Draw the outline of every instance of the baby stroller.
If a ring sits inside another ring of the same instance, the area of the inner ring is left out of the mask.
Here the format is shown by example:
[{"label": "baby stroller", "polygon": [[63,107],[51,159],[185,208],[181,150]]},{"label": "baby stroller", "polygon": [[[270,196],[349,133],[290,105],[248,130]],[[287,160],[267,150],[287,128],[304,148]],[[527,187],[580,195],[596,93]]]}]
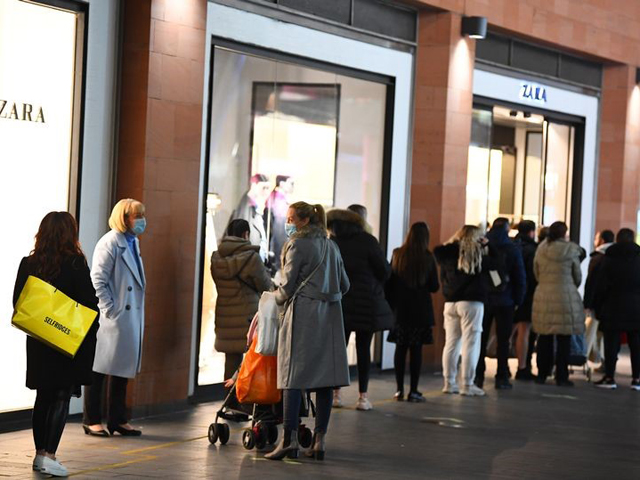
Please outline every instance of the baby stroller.
[{"label": "baby stroller", "polygon": [[[238,423],[251,422],[249,427],[243,429],[242,438],[243,447],[248,450],[256,449],[261,450],[268,446],[276,443],[278,439],[278,425],[283,424],[283,408],[282,401],[273,405],[251,404],[243,404],[238,401],[236,394],[236,384],[234,383],[226,397],[220,409],[216,414],[214,423],[210,424],[208,431],[208,439],[212,445],[219,441],[221,445],[226,445],[230,437],[229,423],[220,423],[220,419]],[[298,428],[298,436],[299,444],[304,448],[309,448],[313,440],[313,433],[305,424],[301,423]],[[315,418],[315,406],[310,397],[310,393],[306,392],[303,398],[300,415],[301,418],[308,418],[310,413]]]}]

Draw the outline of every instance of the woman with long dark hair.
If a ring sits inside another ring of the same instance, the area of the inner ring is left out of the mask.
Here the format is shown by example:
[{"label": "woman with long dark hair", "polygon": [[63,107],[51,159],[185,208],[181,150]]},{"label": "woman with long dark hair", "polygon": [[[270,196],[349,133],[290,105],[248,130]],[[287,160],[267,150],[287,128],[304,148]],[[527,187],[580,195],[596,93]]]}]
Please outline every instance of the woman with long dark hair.
[{"label": "woman with long dark hair", "polygon": [[[98,323],[96,319],[73,359],[69,358],[43,343],[31,337],[27,337],[27,367],[26,386],[37,391],[32,417],[32,424],[36,453],[32,468],[42,473],[55,476],[67,476],[67,469],[56,460],[56,453],[67,419],[71,396],[81,397],[80,386],[91,384]],[[77,223],[68,212],[51,212],[44,217],[35,238],[35,247],[29,256],[22,259],[15,284],[13,298],[14,308],[29,275],[34,276],[52,285],[78,303],[98,311],[98,301],[92,284],[88,265],[79,243]]]},{"label": "woman with long dark hair", "polygon": [[432,330],[434,324],[433,303],[430,295],[439,289],[439,285],[436,264],[433,255],[429,250],[430,233],[426,223],[419,222],[412,225],[403,245],[394,251],[392,259],[392,274],[387,286],[387,297],[395,315],[395,324],[387,340],[396,344],[394,363],[397,385],[397,391],[394,398],[399,401],[404,400],[404,377],[407,351],[410,353],[410,391],[407,397],[408,402],[424,402],[426,398],[417,390],[422,362],[422,345],[433,343]]}]

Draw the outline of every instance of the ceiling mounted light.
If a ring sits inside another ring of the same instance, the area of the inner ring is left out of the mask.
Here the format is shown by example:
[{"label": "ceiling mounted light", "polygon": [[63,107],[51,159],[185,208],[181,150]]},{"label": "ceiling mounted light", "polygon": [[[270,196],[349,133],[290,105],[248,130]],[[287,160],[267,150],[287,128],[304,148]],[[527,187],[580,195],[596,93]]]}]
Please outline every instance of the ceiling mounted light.
[{"label": "ceiling mounted light", "polygon": [[487,21],[486,17],[474,16],[469,17],[465,16],[462,19],[462,35],[465,35],[475,39],[485,39],[487,32]]}]

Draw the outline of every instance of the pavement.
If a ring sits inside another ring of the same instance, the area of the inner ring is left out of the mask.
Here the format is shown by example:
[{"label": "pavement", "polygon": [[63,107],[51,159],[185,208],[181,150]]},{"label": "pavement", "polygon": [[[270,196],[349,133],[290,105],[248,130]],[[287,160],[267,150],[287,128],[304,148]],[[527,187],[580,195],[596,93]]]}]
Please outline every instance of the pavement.
[{"label": "pavement", "polygon": [[[392,373],[375,374],[371,381],[370,396],[375,409],[367,412],[356,411],[357,382],[342,391],[346,408],[333,410],[325,462],[304,459],[275,462],[262,459],[264,452],[244,450],[241,439],[244,424],[230,424],[231,436],[228,445],[210,445],[207,436],[208,426],[213,420],[221,402],[199,404],[181,412],[134,420],[133,425],[143,428],[143,436],[136,438],[114,437],[105,439],[85,436],[78,421],[68,423],[57,456],[74,477],[80,479],[99,479],[103,478],[140,479],[156,478],[189,479],[212,478],[237,479],[414,479],[640,479],[640,392],[631,391],[627,356],[621,359],[617,391],[602,391],[589,383],[580,369],[571,376],[576,384],[573,388],[514,381],[514,390],[494,391],[488,370],[485,398],[441,394],[442,380],[437,374],[424,373],[419,387],[428,399],[423,405],[392,401],[395,384]],[[31,430],[0,434],[0,478],[39,479],[44,476],[31,471],[33,452]]]}]

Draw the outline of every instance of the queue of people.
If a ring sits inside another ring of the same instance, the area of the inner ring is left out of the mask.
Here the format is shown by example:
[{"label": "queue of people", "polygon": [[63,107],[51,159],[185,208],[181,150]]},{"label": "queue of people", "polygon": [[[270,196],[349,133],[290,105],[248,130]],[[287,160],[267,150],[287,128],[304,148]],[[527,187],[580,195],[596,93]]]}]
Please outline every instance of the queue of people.
[{"label": "queue of people", "polygon": [[[395,250],[389,263],[366,221],[366,208],[358,204],[325,213],[323,206],[297,202],[287,206],[278,280],[273,281],[262,251],[264,238],[251,239],[262,223],[233,218],[211,260],[211,272],[218,294],[215,323],[217,351],[225,353],[225,379],[231,379],[242,363],[249,326],[258,308],[261,293],[273,291],[281,312],[277,349],[277,388],[282,391],[284,437],[267,459],[297,458],[299,417],[304,391],[316,392],[316,416],[312,447],[304,454],[322,461],[332,409],[343,405],[339,389],[350,384],[346,347],[352,332],[355,336],[359,391],[356,410],[368,411],[373,408],[368,396],[373,334],[389,329],[388,341],[395,344],[394,364],[397,386],[394,400],[421,403],[426,399],[418,389],[423,346],[433,343],[434,311],[432,296],[442,286],[444,305],[443,393],[478,397],[484,396],[485,361],[491,328],[495,324],[497,368],[495,389],[511,390],[509,363],[513,335],[518,362],[515,380],[545,382],[555,372],[555,385],[568,388],[571,337],[584,334],[586,316],[602,335],[604,343],[604,376],[595,386],[614,390],[616,364],[623,333],[630,345],[633,376],[631,387],[640,392],[640,249],[631,230],[622,228],[613,242],[612,232],[602,232],[591,260],[583,302],[579,290],[584,249],[568,240],[568,226],[560,221],[539,232],[539,244],[535,240],[535,223],[521,221],[515,241],[509,237],[510,225],[506,218],[496,218],[486,236],[480,228],[466,225],[431,253],[429,228],[423,221],[412,225],[402,246]],[[126,407],[127,383],[141,370],[146,280],[138,238],[146,229],[145,205],[130,198],[117,202],[109,219],[110,231],[101,238],[95,249],[91,270],[79,244],[77,223],[68,212],[52,212],[42,219],[33,252],[20,263],[14,291],[14,306],[30,274],[46,281],[77,302],[99,313],[75,358],[68,357],[28,336],[27,342],[27,386],[38,391],[32,420],[36,453],[33,470],[57,476],[68,474],[55,455],[66,421],[71,396],[80,396],[80,387],[85,385],[83,432],[96,437],[139,436],[143,433],[130,425]],[[407,355],[409,359],[410,387],[405,398],[404,383]],[[532,374],[530,357],[536,344],[538,376]],[[277,197],[269,205],[276,209]]]}]

